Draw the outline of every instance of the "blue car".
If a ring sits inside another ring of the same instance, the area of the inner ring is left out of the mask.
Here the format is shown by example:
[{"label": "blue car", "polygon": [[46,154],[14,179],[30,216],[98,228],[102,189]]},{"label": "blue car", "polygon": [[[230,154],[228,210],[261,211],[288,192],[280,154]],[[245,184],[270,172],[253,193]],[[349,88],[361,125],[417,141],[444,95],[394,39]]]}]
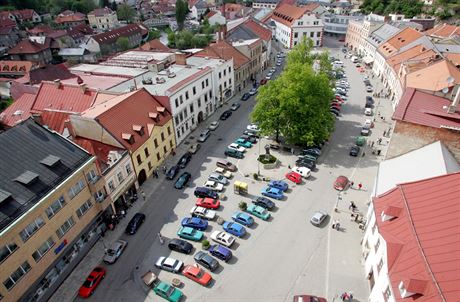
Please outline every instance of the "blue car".
[{"label": "blue car", "polygon": [[214,245],[210,246],[209,251],[210,254],[215,257],[226,262],[228,262],[232,257],[232,252],[227,248],[221,245],[217,244],[218,245]]},{"label": "blue car", "polygon": [[175,184],[174,186],[176,189],[180,189],[184,188],[190,179],[191,178],[191,174],[187,172],[184,172],[178,179]]},{"label": "blue car", "polygon": [[282,190],[279,189],[274,187],[273,187],[268,186],[263,189],[262,189],[261,193],[264,197],[265,196],[280,200],[283,199],[284,196]]},{"label": "blue car", "polygon": [[274,181],[270,181],[268,185],[270,187],[276,188],[284,192],[288,190],[289,186],[288,185],[285,181],[279,180],[272,180]]},{"label": "blue car", "polygon": [[186,217],[182,219],[181,225],[185,227],[190,227],[201,231],[205,231],[206,230],[208,225],[208,221],[205,220],[198,217]]},{"label": "blue car", "polygon": [[240,224],[228,221],[226,222],[224,222],[223,227],[224,230],[229,233],[235,236],[240,237],[244,236],[246,232],[245,228],[241,225]]},{"label": "blue car", "polygon": [[237,211],[235,212],[234,212],[231,218],[236,222],[248,227],[250,227],[254,222],[254,220],[249,214]]}]

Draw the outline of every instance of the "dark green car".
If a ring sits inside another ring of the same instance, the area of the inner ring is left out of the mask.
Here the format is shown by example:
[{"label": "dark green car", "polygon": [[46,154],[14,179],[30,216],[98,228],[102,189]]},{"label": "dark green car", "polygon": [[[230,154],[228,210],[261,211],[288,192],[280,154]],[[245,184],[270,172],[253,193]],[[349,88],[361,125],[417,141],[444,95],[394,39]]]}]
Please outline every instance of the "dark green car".
[{"label": "dark green car", "polygon": [[226,155],[230,157],[241,159],[244,157],[243,153],[239,151],[231,149],[225,149],[227,150],[223,153]]}]

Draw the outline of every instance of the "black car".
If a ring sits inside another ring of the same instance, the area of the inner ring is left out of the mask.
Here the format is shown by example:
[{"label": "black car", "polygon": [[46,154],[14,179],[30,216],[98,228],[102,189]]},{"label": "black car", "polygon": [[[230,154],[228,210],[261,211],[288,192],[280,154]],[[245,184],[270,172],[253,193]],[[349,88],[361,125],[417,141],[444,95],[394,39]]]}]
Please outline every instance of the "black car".
[{"label": "black car", "polygon": [[242,97],[241,98],[242,101],[247,101],[250,97],[251,95],[248,93],[244,93]]},{"label": "black car", "polygon": [[360,151],[360,147],[356,146],[352,146],[350,149],[349,154],[350,156],[354,156],[354,157],[358,156],[358,155]]},{"label": "black car", "polygon": [[135,234],[139,228],[145,220],[145,215],[141,213],[136,213],[133,217],[129,222],[125,230],[125,233],[131,235]]},{"label": "black car", "polygon": [[340,112],[336,109],[334,108],[330,108],[330,113],[331,113],[338,117],[340,116]]},{"label": "black car", "polygon": [[245,130],[243,133],[245,135],[250,136],[248,137],[253,137],[257,139],[261,137],[257,134],[257,133]]},{"label": "black car", "polygon": [[241,135],[240,138],[244,140],[253,144],[257,143],[257,139],[255,137],[246,135]]},{"label": "black car", "polygon": [[366,101],[365,108],[373,108],[373,102],[369,101]]},{"label": "black car", "polygon": [[180,168],[185,168],[186,166],[190,161],[192,157],[192,154],[190,152],[186,152],[180,159],[177,164]]},{"label": "black car", "polygon": [[366,96],[366,102],[369,102],[373,104],[374,102],[373,98],[370,96]]},{"label": "black car", "polygon": [[186,254],[190,254],[191,253],[193,249],[193,245],[186,241],[181,239],[174,238],[173,240],[172,238],[168,244],[168,248],[171,250]]},{"label": "black car", "polygon": [[189,172],[185,172],[181,174],[181,175],[176,182],[174,186],[175,186],[176,189],[180,189],[184,188],[190,179],[191,178],[191,174]]},{"label": "black car", "polygon": [[232,114],[232,111],[231,110],[227,110],[223,112],[220,117],[220,120],[225,120],[229,118]]},{"label": "black car", "polygon": [[197,187],[196,189],[195,187],[194,195],[199,198],[207,198],[218,199],[218,193],[208,188],[204,187]]},{"label": "black car", "polygon": [[302,151],[300,155],[302,156],[303,155],[310,155],[316,158],[318,158],[320,156],[321,152],[317,152],[320,150],[314,149],[306,149],[302,150]]},{"label": "black car", "polygon": [[260,206],[268,210],[272,210],[275,206],[275,203],[272,201],[264,197],[255,197],[252,201],[252,203],[258,206]]},{"label": "black car", "polygon": [[174,179],[175,177],[178,173],[180,169],[180,167],[176,165],[174,166],[173,166],[167,171],[166,176],[167,179],[170,180]]},{"label": "black car", "polygon": [[195,261],[208,269],[212,272],[213,271],[219,267],[219,262],[215,259],[206,253],[202,251],[200,251],[195,254],[194,259]]},{"label": "black car", "polygon": [[309,168],[311,170],[315,170],[316,168],[316,164],[313,160],[309,160],[309,159],[304,158],[302,159],[298,159],[296,162],[296,166]]}]

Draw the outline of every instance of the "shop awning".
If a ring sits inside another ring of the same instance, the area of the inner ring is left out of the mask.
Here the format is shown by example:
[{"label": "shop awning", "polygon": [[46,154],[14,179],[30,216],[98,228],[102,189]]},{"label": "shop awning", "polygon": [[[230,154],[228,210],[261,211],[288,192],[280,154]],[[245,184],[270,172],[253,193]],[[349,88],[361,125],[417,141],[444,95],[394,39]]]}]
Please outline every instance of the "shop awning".
[{"label": "shop awning", "polygon": [[374,60],[374,59],[368,56],[367,56],[363,58],[363,62],[366,64],[369,64],[373,62]]}]

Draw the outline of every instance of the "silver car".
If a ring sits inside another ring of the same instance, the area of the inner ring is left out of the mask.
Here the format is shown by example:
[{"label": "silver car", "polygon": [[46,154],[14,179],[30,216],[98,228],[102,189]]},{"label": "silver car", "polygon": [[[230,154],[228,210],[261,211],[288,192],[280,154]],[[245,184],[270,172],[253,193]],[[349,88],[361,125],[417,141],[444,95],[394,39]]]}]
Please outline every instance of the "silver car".
[{"label": "silver car", "polygon": [[179,273],[181,270],[183,266],[183,262],[179,260],[172,258],[168,257],[159,257],[156,263],[155,264],[156,267],[167,271],[175,273]]},{"label": "silver car", "polygon": [[208,180],[218,182],[216,183],[220,183],[224,185],[228,184],[228,179],[222,175],[221,174],[213,173],[209,175]]},{"label": "silver car", "polygon": [[105,255],[103,259],[104,262],[108,264],[112,264],[116,262],[116,261],[121,255],[129,242],[122,240],[118,240],[112,244],[110,248],[105,251]]},{"label": "silver car", "polygon": [[323,210],[319,210],[311,217],[310,221],[313,225],[318,226],[320,226],[325,219],[327,218],[328,214]]}]

